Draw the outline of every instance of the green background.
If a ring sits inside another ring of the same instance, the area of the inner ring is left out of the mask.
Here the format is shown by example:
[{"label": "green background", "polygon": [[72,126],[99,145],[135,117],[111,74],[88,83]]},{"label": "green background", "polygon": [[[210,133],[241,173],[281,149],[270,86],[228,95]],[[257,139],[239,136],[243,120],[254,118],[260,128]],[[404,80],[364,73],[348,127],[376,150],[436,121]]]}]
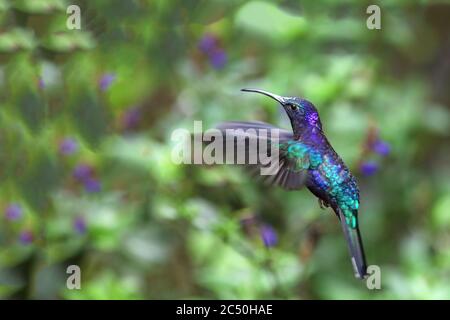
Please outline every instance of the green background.
[{"label": "green background", "polygon": [[[56,0],[0,0],[0,298],[122,299],[167,299],[171,298],[216,299],[400,299],[450,299],[450,185],[449,162],[450,5],[448,1],[347,1],[129,0],[71,1],[81,7],[81,30],[66,29],[68,2]],[[328,139],[357,177],[361,193],[360,222],[369,264],[381,267],[381,290],[367,290],[365,283],[354,278],[341,230],[332,210],[321,211],[316,199],[306,190],[291,192],[261,186],[236,167],[175,165],[171,160],[173,130],[179,128],[193,129],[193,120],[202,120],[204,129],[224,120],[261,120],[289,129],[289,123],[280,107],[270,99],[238,91],[245,87],[257,87],[283,95],[299,95],[316,104]],[[81,290],[66,289],[66,268],[73,263],[81,267]],[[381,30],[368,30],[366,9],[371,3],[381,6]],[[261,227],[272,228],[279,241],[269,248],[261,240]],[[389,147],[390,153],[383,156],[371,149],[374,137]],[[360,167],[370,164],[375,172],[369,173]]]}]

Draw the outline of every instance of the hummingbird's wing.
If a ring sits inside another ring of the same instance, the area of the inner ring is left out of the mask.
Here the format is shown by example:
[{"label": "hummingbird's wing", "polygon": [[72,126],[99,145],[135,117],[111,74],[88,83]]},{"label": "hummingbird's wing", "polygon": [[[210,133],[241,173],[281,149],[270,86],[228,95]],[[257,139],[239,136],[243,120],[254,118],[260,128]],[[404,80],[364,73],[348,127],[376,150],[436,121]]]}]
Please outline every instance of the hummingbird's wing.
[{"label": "hummingbird's wing", "polygon": [[[265,183],[273,185],[278,185],[288,190],[298,189],[304,186],[307,176],[307,170],[309,166],[308,152],[294,156],[289,152],[293,149],[292,144],[301,145],[301,143],[293,140],[293,134],[289,131],[278,128],[263,122],[226,122],[221,124],[217,127],[225,136],[224,142],[234,146],[231,153],[226,147],[225,149],[227,158],[235,163],[239,164],[237,157],[238,152],[245,152],[247,162],[240,164],[244,164],[250,169],[251,173],[262,178]],[[257,159],[257,162],[247,160]],[[245,144],[241,142],[245,140]]]}]

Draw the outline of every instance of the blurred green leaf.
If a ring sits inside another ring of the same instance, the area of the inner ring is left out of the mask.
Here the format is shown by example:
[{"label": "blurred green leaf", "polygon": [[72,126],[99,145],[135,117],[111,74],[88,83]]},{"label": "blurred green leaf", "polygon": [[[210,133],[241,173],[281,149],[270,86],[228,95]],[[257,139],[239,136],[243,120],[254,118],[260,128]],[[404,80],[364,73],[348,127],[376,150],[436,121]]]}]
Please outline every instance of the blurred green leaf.
[{"label": "blurred green leaf", "polygon": [[14,0],[12,3],[13,7],[21,11],[29,13],[37,14],[37,13],[41,14],[46,13],[46,14],[57,11],[65,11],[67,5],[65,0]]},{"label": "blurred green leaf", "polygon": [[83,138],[91,145],[95,147],[99,145],[102,138],[106,133],[107,129],[107,113],[97,97],[90,93],[86,92],[80,94],[73,102],[71,114],[73,121]]},{"label": "blurred green leaf", "polygon": [[272,3],[259,1],[252,1],[243,5],[236,14],[236,24],[241,27],[259,34],[261,36],[277,41],[282,40],[282,41],[291,39],[298,35],[306,32],[307,23],[303,17],[297,16],[279,8],[279,7]]},{"label": "blurred green leaf", "polygon": [[37,42],[33,35],[32,31],[16,28],[10,31],[0,34],[0,53],[5,53],[12,52],[20,50],[31,50],[35,48],[37,44]]}]

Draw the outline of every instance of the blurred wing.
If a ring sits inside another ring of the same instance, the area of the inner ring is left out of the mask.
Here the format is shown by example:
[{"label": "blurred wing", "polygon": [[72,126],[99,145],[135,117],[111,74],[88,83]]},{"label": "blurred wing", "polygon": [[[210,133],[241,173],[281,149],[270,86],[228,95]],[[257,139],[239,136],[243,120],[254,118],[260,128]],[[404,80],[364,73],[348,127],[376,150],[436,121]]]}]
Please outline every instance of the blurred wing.
[{"label": "blurred wing", "polygon": [[[224,135],[224,141],[234,146],[232,155],[227,154],[225,155],[228,160],[232,160],[234,164],[240,164],[237,161],[238,141],[245,141],[245,144],[241,144],[240,152],[245,152],[246,158],[245,166],[249,168],[252,174],[261,178],[266,184],[273,185],[278,185],[285,189],[290,190],[298,189],[302,187],[306,181],[309,164],[308,154],[301,143],[293,140],[293,134],[289,131],[277,128],[269,124],[261,122],[226,122],[221,124],[217,127]],[[291,151],[298,147],[291,147],[297,144],[304,153],[298,152],[296,157]],[[260,161],[260,155],[266,156],[266,161]],[[255,163],[249,162],[251,158],[259,160]]]}]

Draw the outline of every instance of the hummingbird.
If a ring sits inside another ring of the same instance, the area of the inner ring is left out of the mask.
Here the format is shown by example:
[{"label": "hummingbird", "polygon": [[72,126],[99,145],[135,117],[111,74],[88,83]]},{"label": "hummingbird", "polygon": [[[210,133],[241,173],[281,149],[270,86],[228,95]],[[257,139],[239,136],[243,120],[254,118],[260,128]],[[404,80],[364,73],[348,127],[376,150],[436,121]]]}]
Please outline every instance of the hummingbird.
[{"label": "hummingbird", "polygon": [[[271,98],[278,102],[283,108],[290,120],[292,131],[283,130],[263,122],[245,122],[235,121],[222,123],[217,127],[224,135],[234,131],[236,135],[242,134],[246,129],[256,129],[252,132],[259,132],[263,129],[270,130],[275,129],[279,130],[279,137],[276,141],[279,159],[279,164],[272,174],[263,177],[270,185],[277,185],[287,190],[298,190],[305,186],[313,195],[317,197],[321,208],[331,207],[339,219],[348,247],[355,276],[360,279],[364,279],[366,275],[366,260],[358,223],[359,193],[358,186],[354,177],[341,158],[333,148],[324,133],[317,109],[310,101],[297,97],[284,97],[259,89],[241,89],[241,91],[261,94]],[[256,167],[264,166],[257,163]]]}]

